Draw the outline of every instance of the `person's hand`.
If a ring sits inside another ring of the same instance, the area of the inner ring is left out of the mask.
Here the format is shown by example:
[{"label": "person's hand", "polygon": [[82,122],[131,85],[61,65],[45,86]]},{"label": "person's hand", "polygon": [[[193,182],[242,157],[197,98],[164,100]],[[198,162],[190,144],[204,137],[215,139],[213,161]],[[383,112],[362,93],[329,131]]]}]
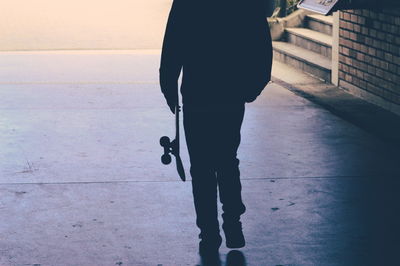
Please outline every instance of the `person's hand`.
[{"label": "person's hand", "polygon": [[172,100],[169,100],[167,97],[166,101],[167,99],[167,103],[172,113],[175,114],[175,108],[177,104],[176,101]]},{"label": "person's hand", "polygon": [[175,114],[175,110],[176,106],[178,103],[178,93],[176,89],[176,94],[174,89],[174,93],[169,95],[165,95],[165,98],[167,102],[167,104],[169,107],[172,113]]}]

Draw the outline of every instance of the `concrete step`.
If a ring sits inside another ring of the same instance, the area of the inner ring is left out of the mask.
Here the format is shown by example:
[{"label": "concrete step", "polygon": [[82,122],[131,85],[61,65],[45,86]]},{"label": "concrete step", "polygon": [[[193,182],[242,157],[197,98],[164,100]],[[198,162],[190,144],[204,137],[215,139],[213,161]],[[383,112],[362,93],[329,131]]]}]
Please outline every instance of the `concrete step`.
[{"label": "concrete step", "polygon": [[310,29],[302,28],[285,28],[286,39],[288,42],[306,49],[315,52],[324,56],[330,59],[332,58],[332,36],[315,31]]},{"label": "concrete step", "polygon": [[274,59],[276,60],[292,66],[305,72],[324,81],[329,82],[331,81],[331,60],[326,57],[322,55],[303,48],[287,42],[273,41]]},{"label": "concrete step", "polygon": [[325,16],[317,14],[310,14],[305,17],[305,27],[319,32],[322,33],[332,36],[333,21],[333,17],[331,16]]}]

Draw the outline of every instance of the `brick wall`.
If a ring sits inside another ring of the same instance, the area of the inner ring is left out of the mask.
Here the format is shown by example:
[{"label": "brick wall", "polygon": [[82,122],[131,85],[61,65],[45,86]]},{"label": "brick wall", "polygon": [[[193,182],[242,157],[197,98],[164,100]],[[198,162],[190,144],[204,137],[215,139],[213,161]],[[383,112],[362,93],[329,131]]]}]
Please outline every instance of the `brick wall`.
[{"label": "brick wall", "polygon": [[380,105],[397,113],[400,113],[400,8],[375,11],[365,9],[340,11],[339,16],[339,86],[370,101]]}]

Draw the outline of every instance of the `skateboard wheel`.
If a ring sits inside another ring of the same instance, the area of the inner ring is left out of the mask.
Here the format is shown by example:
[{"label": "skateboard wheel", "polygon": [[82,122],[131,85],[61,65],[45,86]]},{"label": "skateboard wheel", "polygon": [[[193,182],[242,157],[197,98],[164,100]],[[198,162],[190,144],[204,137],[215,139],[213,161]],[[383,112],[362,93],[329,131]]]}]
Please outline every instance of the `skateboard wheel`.
[{"label": "skateboard wheel", "polygon": [[163,164],[167,165],[170,164],[172,159],[170,155],[169,154],[165,154],[161,156],[161,160]]},{"label": "skateboard wheel", "polygon": [[162,147],[166,147],[170,145],[171,142],[169,137],[165,136],[164,136],[160,138],[160,144]]}]

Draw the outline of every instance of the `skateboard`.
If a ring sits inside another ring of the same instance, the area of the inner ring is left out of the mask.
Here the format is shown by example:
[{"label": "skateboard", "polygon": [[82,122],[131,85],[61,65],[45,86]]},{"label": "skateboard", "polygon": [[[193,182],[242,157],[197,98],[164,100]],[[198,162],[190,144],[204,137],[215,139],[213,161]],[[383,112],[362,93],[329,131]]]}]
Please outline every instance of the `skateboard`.
[{"label": "skateboard", "polygon": [[175,138],[172,142],[168,136],[164,136],[160,138],[160,144],[164,149],[164,153],[161,157],[161,162],[166,165],[170,164],[172,160],[171,156],[170,154],[174,155],[176,162],[176,167],[179,175],[182,181],[185,181],[186,179],[185,173],[180,155],[180,141],[179,118],[180,106],[176,104],[175,111],[175,121],[176,133]]}]

